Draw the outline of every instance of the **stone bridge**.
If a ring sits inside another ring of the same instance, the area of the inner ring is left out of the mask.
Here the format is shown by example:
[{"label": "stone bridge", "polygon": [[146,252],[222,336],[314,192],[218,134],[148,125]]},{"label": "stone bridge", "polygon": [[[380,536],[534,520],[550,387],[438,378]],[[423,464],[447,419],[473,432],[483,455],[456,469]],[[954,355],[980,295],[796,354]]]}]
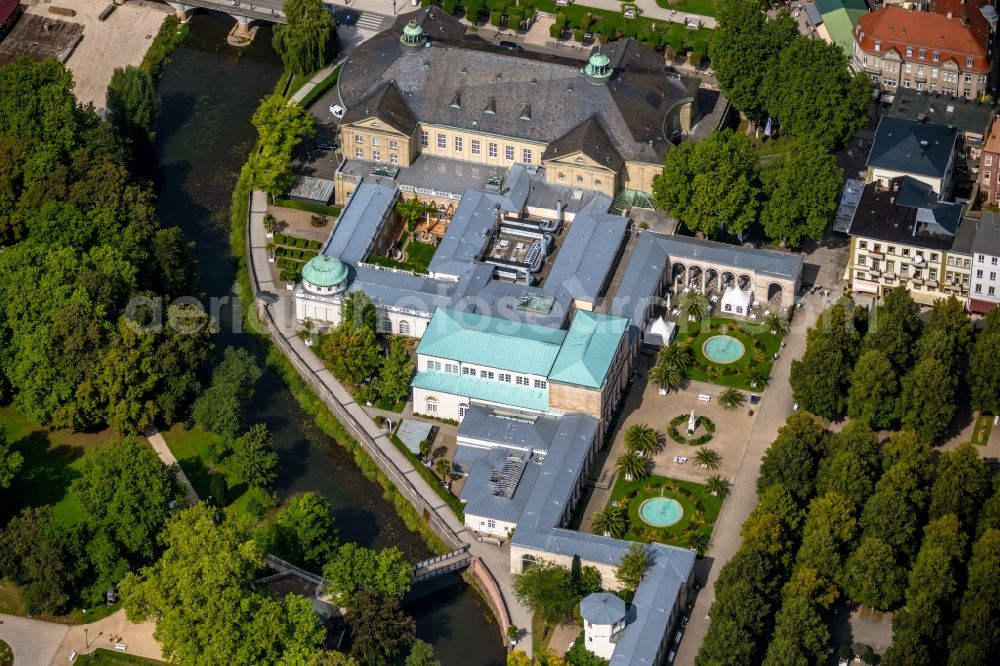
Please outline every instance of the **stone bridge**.
[{"label": "stone bridge", "polygon": [[287,23],[283,8],[284,0],[185,0],[181,2],[166,1],[168,5],[172,7],[182,22],[187,22],[194,11],[198,9],[208,9],[228,14],[237,20],[238,27],[234,34],[241,37],[247,37],[251,35],[250,28],[251,23],[257,21],[275,23]]}]

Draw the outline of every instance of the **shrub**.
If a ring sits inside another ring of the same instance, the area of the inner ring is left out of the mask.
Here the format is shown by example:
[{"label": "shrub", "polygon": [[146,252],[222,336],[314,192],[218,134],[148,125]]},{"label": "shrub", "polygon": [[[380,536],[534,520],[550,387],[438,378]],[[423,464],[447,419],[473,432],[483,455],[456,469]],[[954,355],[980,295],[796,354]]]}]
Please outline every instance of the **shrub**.
[{"label": "shrub", "polygon": [[575,41],[582,42],[584,41],[586,31],[582,28],[577,28],[573,33],[573,38]]}]

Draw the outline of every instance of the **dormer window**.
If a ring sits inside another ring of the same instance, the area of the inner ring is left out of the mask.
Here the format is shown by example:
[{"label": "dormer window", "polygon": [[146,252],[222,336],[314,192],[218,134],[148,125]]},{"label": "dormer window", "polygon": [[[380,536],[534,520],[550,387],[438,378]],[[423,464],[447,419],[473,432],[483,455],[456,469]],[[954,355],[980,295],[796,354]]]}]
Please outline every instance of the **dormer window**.
[{"label": "dormer window", "polygon": [[932,52],[932,60],[937,63],[940,59],[940,53],[939,51],[936,51]]},{"label": "dormer window", "polygon": [[484,108],[484,113],[494,115],[497,113],[495,98],[491,97],[485,109]]},{"label": "dormer window", "polygon": [[969,68],[973,67],[973,57],[967,57],[967,67]]},{"label": "dormer window", "polygon": [[457,90],[450,105],[451,108],[460,109],[461,105],[460,92]]},{"label": "dormer window", "polygon": [[918,57],[921,59],[925,59],[926,57],[926,49],[920,48]]},{"label": "dormer window", "polygon": [[877,39],[874,43],[874,48],[875,52],[880,52],[881,50],[881,41]]},{"label": "dormer window", "polygon": [[913,48],[911,47],[907,47],[906,50],[906,57],[910,59],[913,55]]},{"label": "dormer window", "polygon": [[524,120],[526,121],[531,120],[531,105],[526,105],[521,112],[520,117],[519,115],[520,120]]}]

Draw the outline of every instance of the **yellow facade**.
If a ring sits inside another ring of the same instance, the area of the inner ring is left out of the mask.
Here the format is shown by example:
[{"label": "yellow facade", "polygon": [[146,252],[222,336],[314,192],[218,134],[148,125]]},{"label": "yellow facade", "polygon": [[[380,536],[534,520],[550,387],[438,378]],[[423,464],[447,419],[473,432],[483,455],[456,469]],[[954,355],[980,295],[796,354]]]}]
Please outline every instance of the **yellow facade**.
[{"label": "yellow facade", "polygon": [[940,298],[947,298],[953,295],[964,301],[968,298],[968,282],[969,260],[961,255],[949,255],[947,251],[927,249],[923,247],[854,236],[852,240],[849,268],[850,281],[855,292],[869,293],[881,298],[888,290],[900,287],[906,288],[916,302],[927,305]]}]

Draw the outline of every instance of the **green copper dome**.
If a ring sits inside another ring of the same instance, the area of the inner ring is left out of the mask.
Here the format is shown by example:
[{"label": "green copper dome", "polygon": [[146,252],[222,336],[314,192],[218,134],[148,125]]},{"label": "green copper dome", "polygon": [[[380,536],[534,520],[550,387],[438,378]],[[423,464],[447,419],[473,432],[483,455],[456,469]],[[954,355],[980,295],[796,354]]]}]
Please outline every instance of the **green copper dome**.
[{"label": "green copper dome", "polygon": [[302,276],[303,280],[317,287],[333,287],[339,285],[347,278],[348,270],[346,265],[337,258],[324,255],[319,255],[309,260],[302,269]]},{"label": "green copper dome", "polygon": [[410,20],[407,25],[403,29],[404,35],[414,38],[419,37],[422,33],[422,29],[415,20]]},{"label": "green copper dome", "polygon": [[599,51],[595,51],[590,57],[584,71],[587,77],[591,79],[596,79],[600,80],[610,78],[612,71],[611,65],[608,57]]}]

